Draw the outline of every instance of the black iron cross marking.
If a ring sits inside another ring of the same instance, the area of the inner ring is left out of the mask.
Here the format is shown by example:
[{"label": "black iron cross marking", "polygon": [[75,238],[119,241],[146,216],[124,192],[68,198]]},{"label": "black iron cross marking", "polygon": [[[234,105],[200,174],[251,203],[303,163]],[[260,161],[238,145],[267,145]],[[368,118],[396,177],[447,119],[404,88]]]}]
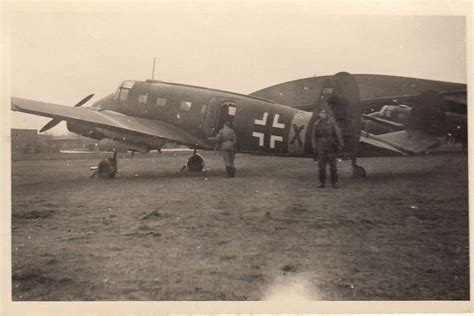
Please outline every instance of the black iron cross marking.
[{"label": "black iron cross marking", "polygon": [[293,124],[293,129],[295,133],[295,134],[292,139],[290,143],[290,144],[294,144],[295,141],[298,141],[299,146],[302,146],[303,144],[301,137],[301,132],[304,128],[305,127],[304,125],[300,126]]}]

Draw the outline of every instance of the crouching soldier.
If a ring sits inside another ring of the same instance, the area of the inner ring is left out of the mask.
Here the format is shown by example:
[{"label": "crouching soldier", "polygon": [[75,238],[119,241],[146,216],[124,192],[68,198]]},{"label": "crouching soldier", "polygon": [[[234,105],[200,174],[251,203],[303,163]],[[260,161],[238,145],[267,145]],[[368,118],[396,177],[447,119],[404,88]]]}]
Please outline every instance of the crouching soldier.
[{"label": "crouching soldier", "polygon": [[237,137],[235,132],[232,128],[232,121],[228,120],[224,124],[224,126],[218,133],[215,137],[208,137],[209,140],[216,143],[223,157],[226,168],[227,175],[230,177],[234,177],[236,172],[234,162],[236,151]]},{"label": "crouching soldier", "polygon": [[117,153],[115,150],[113,157],[108,157],[103,159],[99,162],[98,166],[94,172],[91,176],[93,179],[96,175],[100,178],[114,178],[117,172]]},{"label": "crouching soldier", "polygon": [[322,109],[319,113],[319,117],[316,121],[313,128],[314,133],[313,142],[313,152],[318,154],[319,163],[318,161],[319,173],[319,179],[320,183],[319,188],[324,188],[326,181],[326,165],[329,164],[332,187],[337,188],[338,177],[337,170],[337,161],[336,156],[337,152],[342,150],[344,143],[340,129],[337,124],[329,115],[328,110]]}]

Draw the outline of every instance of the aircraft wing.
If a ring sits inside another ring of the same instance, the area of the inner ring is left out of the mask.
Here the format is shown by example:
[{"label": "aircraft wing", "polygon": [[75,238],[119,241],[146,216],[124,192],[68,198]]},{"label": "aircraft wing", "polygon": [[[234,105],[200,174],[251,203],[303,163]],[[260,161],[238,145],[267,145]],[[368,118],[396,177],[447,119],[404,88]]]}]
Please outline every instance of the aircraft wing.
[{"label": "aircraft wing", "polygon": [[360,142],[397,152],[405,155],[418,154],[422,153],[429,149],[434,148],[441,145],[441,141],[438,139],[418,130],[405,130],[379,135],[375,135],[362,131]]},{"label": "aircraft wing", "polygon": [[201,140],[166,122],[129,116],[113,111],[105,110],[97,108],[87,108],[73,107],[19,98],[12,97],[11,102],[12,110],[36,115],[59,119],[76,123],[123,132],[139,135],[155,137],[190,146],[208,147]]}]

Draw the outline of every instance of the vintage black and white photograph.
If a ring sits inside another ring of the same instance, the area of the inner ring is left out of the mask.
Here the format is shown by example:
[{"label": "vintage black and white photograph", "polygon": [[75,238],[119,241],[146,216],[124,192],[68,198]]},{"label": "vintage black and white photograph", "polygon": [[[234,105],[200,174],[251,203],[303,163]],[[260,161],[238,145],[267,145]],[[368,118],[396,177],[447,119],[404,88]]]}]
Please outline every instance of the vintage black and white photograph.
[{"label": "vintage black and white photograph", "polygon": [[323,2],[299,1],[160,1],[156,2],[14,2],[5,4],[4,30],[7,85],[3,87],[8,96],[2,112],[11,117],[8,128],[11,171],[11,213],[8,217],[11,295],[12,302],[143,301],[150,302],[207,301],[228,302],[345,301],[470,301],[468,155],[468,17],[471,5],[467,2],[444,13],[425,14],[442,4],[435,2],[413,10],[370,12],[376,2],[334,2],[335,10],[323,9]]}]

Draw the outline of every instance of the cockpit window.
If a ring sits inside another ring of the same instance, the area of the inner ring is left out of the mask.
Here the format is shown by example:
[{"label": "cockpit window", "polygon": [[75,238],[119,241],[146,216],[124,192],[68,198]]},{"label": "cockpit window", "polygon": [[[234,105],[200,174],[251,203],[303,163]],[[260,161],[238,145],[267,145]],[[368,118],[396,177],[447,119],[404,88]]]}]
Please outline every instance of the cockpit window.
[{"label": "cockpit window", "polygon": [[126,101],[128,98],[129,89],[123,88],[121,88],[120,91],[119,95],[119,99],[123,101]]},{"label": "cockpit window", "polygon": [[120,87],[123,88],[129,89],[133,88],[133,87],[135,83],[135,81],[127,80],[125,81],[123,81]]},{"label": "cockpit window", "polygon": [[134,86],[135,82],[136,81],[126,80],[125,82],[124,80],[113,96],[113,99],[117,100],[118,99],[122,101],[127,101],[128,99],[128,94],[130,89]]}]

